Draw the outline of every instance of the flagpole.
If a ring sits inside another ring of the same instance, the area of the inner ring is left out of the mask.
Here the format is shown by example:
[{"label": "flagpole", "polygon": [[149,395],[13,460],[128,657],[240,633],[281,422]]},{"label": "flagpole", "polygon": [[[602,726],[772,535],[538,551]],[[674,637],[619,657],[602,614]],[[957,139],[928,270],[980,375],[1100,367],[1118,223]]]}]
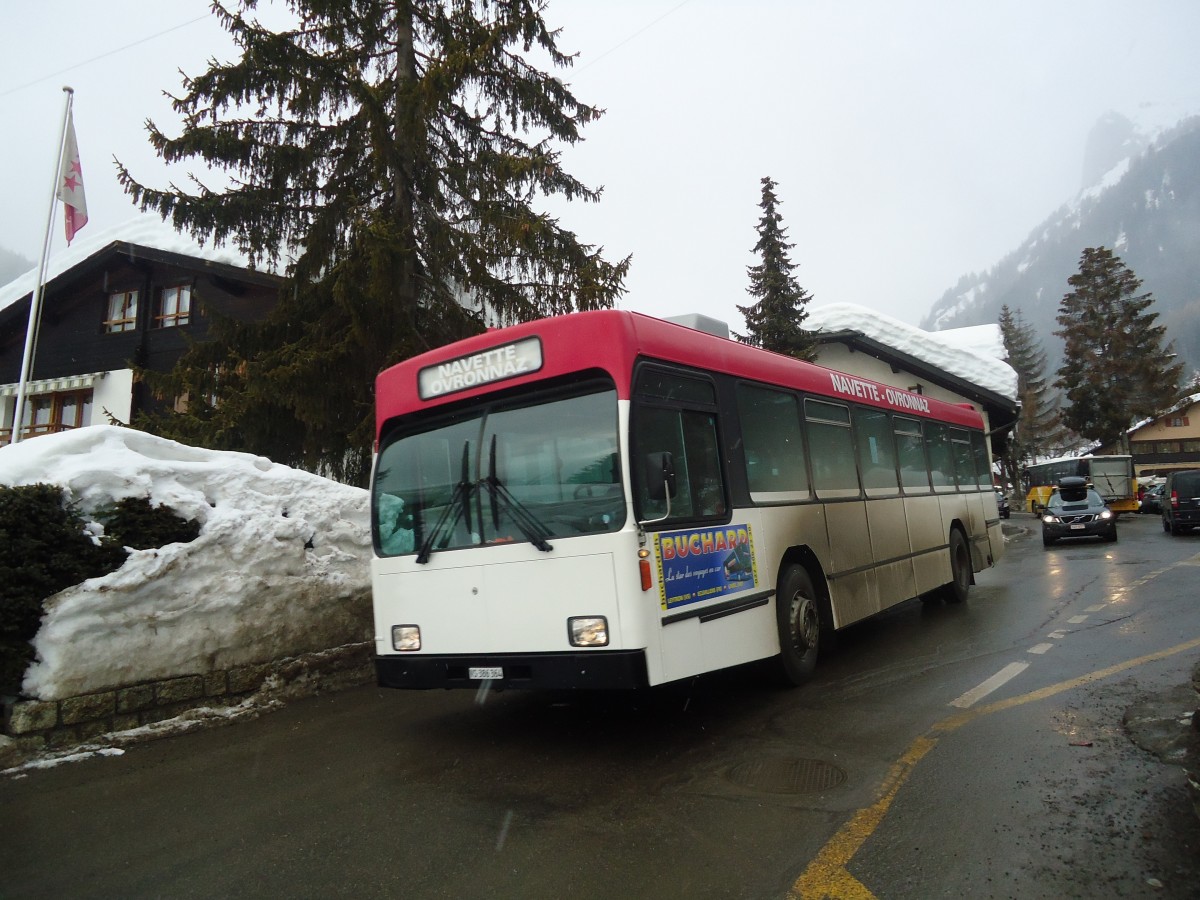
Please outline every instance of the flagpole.
[{"label": "flagpole", "polygon": [[11,443],[16,445],[20,440],[27,385],[32,373],[36,336],[39,325],[43,291],[52,233],[53,222],[59,184],[62,174],[62,158],[73,101],[73,87],[65,86],[61,89],[66,93],[65,105],[56,159],[56,166],[41,256],[37,272],[36,286],[31,299],[21,370],[16,398]]}]

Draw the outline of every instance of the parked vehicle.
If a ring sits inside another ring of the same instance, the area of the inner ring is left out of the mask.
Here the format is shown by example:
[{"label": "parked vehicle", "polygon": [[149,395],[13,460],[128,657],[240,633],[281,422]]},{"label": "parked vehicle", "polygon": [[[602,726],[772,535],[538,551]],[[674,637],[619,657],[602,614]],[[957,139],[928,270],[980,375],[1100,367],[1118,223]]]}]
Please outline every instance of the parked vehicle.
[{"label": "parked vehicle", "polygon": [[1139,512],[1143,514],[1157,514],[1161,513],[1162,507],[1162,496],[1164,488],[1164,484],[1159,484],[1148,487],[1143,494],[1140,503]]},{"label": "parked vehicle", "polygon": [[1011,512],[1011,508],[1010,503],[1006,495],[1002,489],[998,488],[995,490],[996,500],[1000,518],[1005,519],[1010,518]]},{"label": "parked vehicle", "polygon": [[1064,477],[1047,501],[1042,516],[1042,530],[1043,544],[1048,547],[1065,538],[1100,537],[1107,541],[1113,542],[1117,540],[1116,514],[1109,508],[1104,499],[1083,477]]},{"label": "parked vehicle", "polygon": [[1200,469],[1173,472],[1168,475],[1163,487],[1161,506],[1162,523],[1164,531],[1177,535],[1190,531],[1193,527],[1200,526]]}]

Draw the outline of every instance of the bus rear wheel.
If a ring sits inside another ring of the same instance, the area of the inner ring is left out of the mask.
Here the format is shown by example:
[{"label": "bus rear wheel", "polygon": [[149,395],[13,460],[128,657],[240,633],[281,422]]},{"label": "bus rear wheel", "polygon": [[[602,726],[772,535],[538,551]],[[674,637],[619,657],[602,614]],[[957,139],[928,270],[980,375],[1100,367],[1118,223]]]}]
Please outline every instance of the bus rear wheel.
[{"label": "bus rear wheel", "polygon": [[948,603],[961,603],[967,600],[972,573],[970,555],[965,538],[960,530],[955,528],[950,531],[949,540],[949,550],[951,570],[951,580],[941,588],[943,599]]},{"label": "bus rear wheel", "polygon": [[781,651],[776,661],[778,673],[783,684],[794,686],[804,683],[814,671],[822,644],[828,642],[829,630],[823,619],[819,597],[808,571],[801,565],[792,565],[783,574],[777,599],[777,620]]}]

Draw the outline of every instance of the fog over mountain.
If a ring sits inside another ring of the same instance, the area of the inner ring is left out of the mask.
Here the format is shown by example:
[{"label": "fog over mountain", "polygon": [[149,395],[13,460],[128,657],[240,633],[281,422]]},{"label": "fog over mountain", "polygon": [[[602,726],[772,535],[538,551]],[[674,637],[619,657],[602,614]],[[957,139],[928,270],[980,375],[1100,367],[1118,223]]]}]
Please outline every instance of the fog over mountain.
[{"label": "fog over mountain", "polygon": [[1061,361],[1061,339],[1054,335],[1060,300],[1071,289],[1066,280],[1077,271],[1084,248],[1103,246],[1112,250],[1143,281],[1141,292],[1151,292],[1156,300],[1149,310],[1157,313],[1189,375],[1200,363],[1200,117],[1189,118],[1151,138],[1141,134],[1127,118],[1111,112],[1094,125],[1083,156],[1083,188],[1077,197],[1048,216],[1019,247],[986,272],[967,274],[938,300],[920,324],[932,330],[996,322],[1004,304],[1036,327],[1048,356],[1047,372],[1052,378]]}]

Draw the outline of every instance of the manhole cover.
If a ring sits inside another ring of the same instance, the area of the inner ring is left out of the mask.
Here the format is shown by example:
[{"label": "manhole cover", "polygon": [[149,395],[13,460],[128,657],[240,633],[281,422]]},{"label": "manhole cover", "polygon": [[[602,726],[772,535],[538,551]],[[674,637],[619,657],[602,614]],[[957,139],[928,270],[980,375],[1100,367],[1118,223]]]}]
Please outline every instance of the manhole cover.
[{"label": "manhole cover", "polygon": [[835,766],[819,760],[796,758],[769,758],[739,764],[731,769],[727,776],[734,784],[753,790],[786,794],[800,794],[824,791],[842,784],[846,778],[845,772]]}]

